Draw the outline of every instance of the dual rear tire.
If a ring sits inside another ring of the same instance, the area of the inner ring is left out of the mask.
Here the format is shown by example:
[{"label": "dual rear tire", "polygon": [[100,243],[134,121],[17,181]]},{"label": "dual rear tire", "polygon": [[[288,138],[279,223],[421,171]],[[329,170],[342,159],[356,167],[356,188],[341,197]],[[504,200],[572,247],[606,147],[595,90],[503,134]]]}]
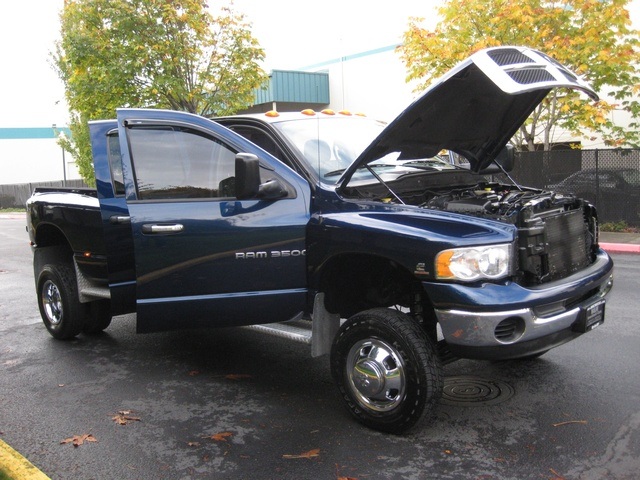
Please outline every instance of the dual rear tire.
[{"label": "dual rear tire", "polygon": [[71,339],[82,333],[99,333],[108,327],[111,321],[110,302],[106,300],[100,300],[88,303],[80,303],[79,298],[76,275],[69,253],[65,250],[57,247],[51,247],[37,250],[34,260],[34,267],[37,280],[36,287],[39,310],[45,327],[54,338],[62,340]]}]

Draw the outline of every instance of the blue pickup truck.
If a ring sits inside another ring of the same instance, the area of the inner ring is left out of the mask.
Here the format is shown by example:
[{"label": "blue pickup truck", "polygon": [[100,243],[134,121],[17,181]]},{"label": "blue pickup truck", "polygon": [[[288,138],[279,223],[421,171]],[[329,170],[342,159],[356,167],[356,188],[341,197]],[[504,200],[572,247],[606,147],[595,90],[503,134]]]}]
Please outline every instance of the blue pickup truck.
[{"label": "blue pickup truck", "polygon": [[138,333],[190,328],[244,326],[309,344],[312,356],[329,354],[332,374],[350,413],[365,426],[398,434],[418,425],[433,412],[443,389],[442,365],[457,358],[496,359],[534,358],[603,324],[605,297],[612,285],[613,262],[598,244],[598,225],[595,207],[581,198],[517,185],[508,175],[515,158],[507,143],[528,116],[553,88],[576,89],[596,100],[596,94],[567,69],[540,52],[521,47],[501,47],[478,52],[444,76],[388,125],[344,111],[251,114],[211,119],[169,110],[118,109],[116,119],[89,123],[97,189],[37,189],[28,202],[28,230],[33,248],[36,291],[42,320],[52,336],[61,340],[106,329],[114,316],[135,312]]}]

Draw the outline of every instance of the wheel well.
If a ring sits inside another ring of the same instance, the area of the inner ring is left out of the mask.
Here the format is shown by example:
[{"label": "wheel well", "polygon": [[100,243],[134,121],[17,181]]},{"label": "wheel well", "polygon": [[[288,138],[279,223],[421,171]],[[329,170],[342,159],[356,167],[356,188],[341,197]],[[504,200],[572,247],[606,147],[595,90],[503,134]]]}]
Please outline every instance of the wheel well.
[{"label": "wheel well", "polygon": [[35,242],[38,247],[61,246],[66,246],[70,251],[71,249],[70,244],[63,232],[56,226],[51,224],[42,224],[37,227],[35,234]]},{"label": "wheel well", "polygon": [[420,320],[428,320],[432,315],[426,311],[432,311],[431,305],[419,282],[413,275],[400,265],[388,259],[369,255],[349,254],[335,257],[324,267],[319,286],[319,290],[325,293],[325,306],[330,313],[339,313],[343,318],[347,318],[358,312],[372,308],[398,306],[410,309],[412,313],[421,315],[425,311],[427,317]]}]

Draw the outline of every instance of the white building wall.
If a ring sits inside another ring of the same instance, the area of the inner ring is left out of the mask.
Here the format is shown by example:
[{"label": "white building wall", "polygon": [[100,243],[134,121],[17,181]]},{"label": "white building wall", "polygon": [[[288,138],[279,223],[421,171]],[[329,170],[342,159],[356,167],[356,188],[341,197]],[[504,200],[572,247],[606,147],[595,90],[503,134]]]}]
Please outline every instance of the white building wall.
[{"label": "white building wall", "polygon": [[39,139],[0,139],[0,185],[11,184],[64,180],[63,163],[66,170],[66,180],[81,179],[75,163],[68,152],[65,152],[64,161],[61,147],[57,143],[55,138],[50,138]]},{"label": "white building wall", "polygon": [[367,54],[366,52],[341,59],[336,59],[334,62],[304,69],[308,71],[328,71],[330,87],[330,108],[337,110],[345,109],[354,113],[359,112],[380,120],[390,121],[406,108],[416,96],[412,91],[412,86],[406,83],[405,79],[406,73],[404,66],[395,50],[391,49],[385,51]]}]

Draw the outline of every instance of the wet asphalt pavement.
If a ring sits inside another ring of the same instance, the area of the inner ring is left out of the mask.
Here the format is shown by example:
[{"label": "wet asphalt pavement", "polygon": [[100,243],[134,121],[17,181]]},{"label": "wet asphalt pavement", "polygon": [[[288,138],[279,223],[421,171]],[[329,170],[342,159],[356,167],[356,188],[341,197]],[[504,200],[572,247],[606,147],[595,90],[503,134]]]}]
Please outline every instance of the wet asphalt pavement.
[{"label": "wet asphalt pavement", "polygon": [[[614,290],[608,298],[604,325],[532,362],[459,361],[445,367],[447,391],[433,422],[409,436],[394,436],[371,431],[352,421],[332,383],[327,357],[312,359],[307,347],[242,329],[205,330],[135,335],[135,316],[116,317],[106,333],[63,342],[52,339],[42,324],[36,304],[28,240],[22,219],[0,219],[0,437],[53,479],[451,479],[637,479],[640,464],[640,255],[614,254],[616,273]],[[77,448],[63,440],[90,434]]]}]

